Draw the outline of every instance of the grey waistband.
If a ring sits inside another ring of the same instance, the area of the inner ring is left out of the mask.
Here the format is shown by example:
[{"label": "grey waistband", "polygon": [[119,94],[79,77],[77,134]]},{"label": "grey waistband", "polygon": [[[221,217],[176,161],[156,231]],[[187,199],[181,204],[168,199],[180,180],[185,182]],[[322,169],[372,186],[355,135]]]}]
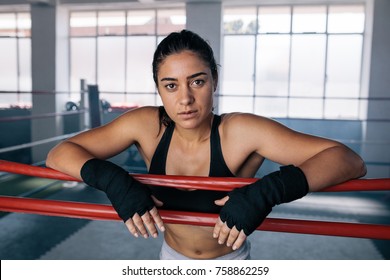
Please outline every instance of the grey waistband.
[{"label": "grey waistband", "polygon": [[[244,243],[240,248],[228,254],[215,258],[215,260],[246,260],[250,259],[250,243],[247,239]],[[168,245],[164,239],[160,253],[160,260],[192,260],[191,258],[187,257],[180,253],[175,250]]]}]

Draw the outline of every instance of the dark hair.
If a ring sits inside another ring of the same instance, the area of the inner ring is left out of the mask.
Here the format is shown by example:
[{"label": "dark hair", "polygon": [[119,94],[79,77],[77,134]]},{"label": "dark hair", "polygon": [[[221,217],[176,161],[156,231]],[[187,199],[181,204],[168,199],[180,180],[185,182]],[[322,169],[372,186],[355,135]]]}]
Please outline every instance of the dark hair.
[{"label": "dark hair", "polygon": [[153,78],[156,85],[158,85],[157,74],[160,65],[168,55],[177,54],[183,51],[191,51],[199,56],[210,68],[213,78],[216,79],[218,78],[218,72],[217,65],[215,60],[213,51],[209,44],[202,38],[197,34],[191,31],[187,30],[183,30],[180,32],[174,32],[170,34],[164,39],[160,43],[157,48],[154,54],[152,66],[153,68]]},{"label": "dark hair", "polygon": [[[157,87],[158,83],[157,72],[158,72],[160,64],[170,55],[179,53],[185,51],[190,51],[198,55],[209,67],[211,71],[212,76],[214,80],[218,79],[218,72],[217,65],[215,60],[213,51],[209,44],[202,38],[197,34],[191,31],[187,30],[181,30],[183,31],[170,33],[167,37],[162,40],[158,46],[154,54],[152,66],[153,70],[153,78]],[[170,118],[165,111],[164,107],[160,107],[159,110],[160,130],[162,125],[167,126],[172,122]]]}]

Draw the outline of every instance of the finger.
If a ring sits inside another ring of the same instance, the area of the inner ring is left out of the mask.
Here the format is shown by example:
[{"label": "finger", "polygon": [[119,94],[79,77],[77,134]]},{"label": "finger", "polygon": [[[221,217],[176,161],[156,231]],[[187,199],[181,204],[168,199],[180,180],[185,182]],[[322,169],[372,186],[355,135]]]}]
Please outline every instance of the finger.
[{"label": "finger", "polygon": [[236,250],[241,247],[244,242],[245,241],[247,237],[243,230],[241,230],[237,238],[232,247],[233,250]]},{"label": "finger", "polygon": [[166,231],[165,230],[164,224],[162,219],[156,207],[153,207],[149,212],[151,215],[154,221],[160,230],[162,232]]},{"label": "finger", "polygon": [[139,234],[137,229],[134,224],[133,220],[131,219],[132,218],[128,219],[125,223],[126,226],[132,235],[137,238],[138,236],[139,238]]},{"label": "finger", "polygon": [[144,224],[151,235],[152,236],[155,238],[158,236],[158,233],[152,217],[148,211],[143,214],[141,218],[142,218],[143,224]]},{"label": "finger", "polygon": [[220,218],[219,216],[216,223],[216,225],[214,227],[213,232],[213,236],[214,238],[218,238],[219,236],[220,231],[222,227],[224,224]]},{"label": "finger", "polygon": [[140,233],[144,238],[148,238],[149,235],[145,227],[143,220],[139,215],[137,212],[136,214],[134,214],[133,218],[132,218],[135,225]]},{"label": "finger", "polygon": [[159,200],[154,196],[152,195],[151,197],[157,207],[159,207],[163,206],[163,202]]},{"label": "finger", "polygon": [[230,230],[230,232],[226,242],[226,246],[231,247],[234,243],[235,245],[236,240],[240,233],[240,230],[239,232],[235,226]]},{"label": "finger", "polygon": [[229,196],[225,196],[224,198],[217,200],[214,201],[215,204],[219,206],[224,206],[227,201],[229,200]]},{"label": "finger", "polygon": [[218,238],[218,243],[222,245],[223,244],[225,243],[229,235],[231,230],[227,225],[228,224],[224,223],[220,230]]}]

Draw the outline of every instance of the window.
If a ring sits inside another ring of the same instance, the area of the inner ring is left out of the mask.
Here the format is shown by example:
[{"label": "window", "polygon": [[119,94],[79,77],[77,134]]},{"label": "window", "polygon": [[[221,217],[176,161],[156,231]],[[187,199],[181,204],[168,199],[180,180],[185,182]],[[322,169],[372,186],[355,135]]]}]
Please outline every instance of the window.
[{"label": "window", "polygon": [[18,91],[31,91],[32,84],[31,77],[31,21],[30,14],[25,12],[17,12],[15,13],[0,13],[0,60],[1,64],[0,71],[0,83],[2,91],[8,91],[11,93],[4,93],[0,94],[0,107],[19,106],[31,106],[31,95],[21,94]]},{"label": "window", "polygon": [[[75,92],[79,90],[80,79],[86,79],[88,84],[98,84],[103,98],[114,106],[151,105],[157,102],[151,66],[154,51],[159,41],[172,31],[177,31],[185,28],[186,18],[184,9],[176,9],[164,10],[148,9],[146,10],[116,11],[106,11],[72,12],[70,18],[71,72],[71,90]],[[78,102],[78,93],[71,97]]]},{"label": "window", "polygon": [[[222,72],[222,83],[220,93],[219,111],[222,113],[234,110],[243,110],[270,117],[315,118],[334,118],[359,119],[361,58],[364,35],[365,10],[363,5],[308,5],[306,6],[285,6],[229,7],[224,8],[223,24],[224,28]],[[237,108],[237,104],[242,104],[243,108]]]}]

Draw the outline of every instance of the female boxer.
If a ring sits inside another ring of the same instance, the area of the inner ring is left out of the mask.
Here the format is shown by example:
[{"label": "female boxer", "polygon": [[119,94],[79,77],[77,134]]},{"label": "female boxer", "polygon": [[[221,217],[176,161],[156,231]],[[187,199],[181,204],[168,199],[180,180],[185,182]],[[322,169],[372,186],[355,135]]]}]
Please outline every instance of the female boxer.
[{"label": "female boxer", "polygon": [[[296,132],[272,120],[257,115],[245,113],[230,113],[219,116],[213,113],[213,95],[218,85],[218,71],[212,50],[206,41],[191,31],[185,30],[168,35],[155,50],[153,64],[153,77],[164,107],[144,107],[127,112],[107,125],[84,132],[61,143],[51,150],[47,159],[47,166],[81,179],[89,185],[105,192],[129,230],[136,237],[141,235],[146,238],[150,235],[156,237],[159,230],[164,233],[164,241],[160,255],[160,259],[248,259],[250,255],[249,243],[245,240],[263,221],[275,205],[299,199],[307,194],[364,175],[366,171],[365,164],[359,156],[341,143]],[[187,190],[146,186],[128,175],[127,171],[106,160],[128,148],[132,145],[136,145],[150,173],[182,176],[253,177],[265,158],[280,164],[280,169],[251,184],[228,193],[213,191]],[[214,228],[188,225],[164,224],[158,212],[159,208],[187,211],[197,211],[220,213]]]}]

